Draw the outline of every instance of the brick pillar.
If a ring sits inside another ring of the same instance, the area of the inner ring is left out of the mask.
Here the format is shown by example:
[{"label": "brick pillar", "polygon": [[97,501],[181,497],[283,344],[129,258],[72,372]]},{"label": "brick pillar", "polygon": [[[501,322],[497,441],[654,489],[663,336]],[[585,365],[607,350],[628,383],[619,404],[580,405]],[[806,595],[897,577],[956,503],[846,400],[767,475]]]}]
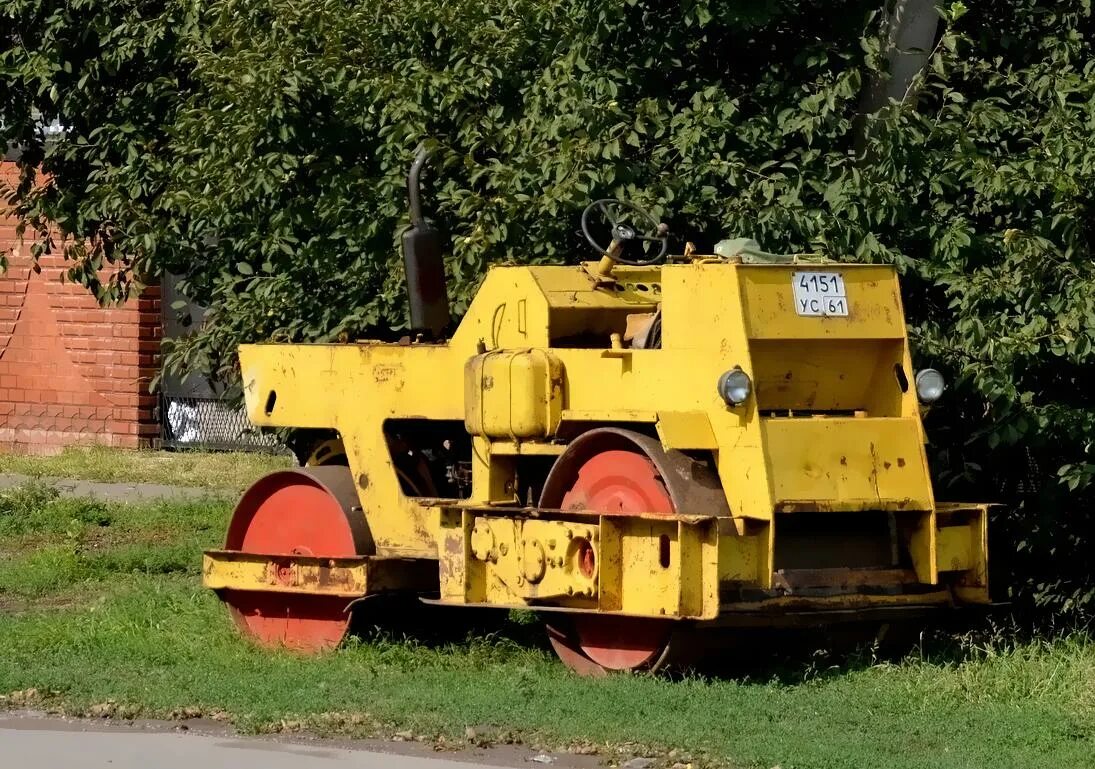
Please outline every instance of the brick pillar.
[{"label": "brick pillar", "polygon": [[[159,288],[150,288],[120,308],[101,308],[83,287],[59,281],[65,267],[61,256],[47,256],[40,259],[41,274],[32,272],[28,247],[16,242],[14,221],[0,213],[0,250],[8,255],[8,271],[0,277],[0,451],[31,453],[54,453],[71,444],[95,444],[132,448],[152,445],[160,435],[156,415],[156,398],[148,387],[158,368],[161,325]],[[14,179],[14,163],[0,161],[0,179]]]}]

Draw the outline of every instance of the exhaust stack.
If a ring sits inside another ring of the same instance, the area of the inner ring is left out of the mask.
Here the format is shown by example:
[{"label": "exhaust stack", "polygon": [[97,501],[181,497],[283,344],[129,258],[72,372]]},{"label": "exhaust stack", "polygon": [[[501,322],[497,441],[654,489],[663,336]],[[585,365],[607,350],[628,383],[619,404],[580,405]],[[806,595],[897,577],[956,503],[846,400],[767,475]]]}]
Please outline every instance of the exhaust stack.
[{"label": "exhaust stack", "polygon": [[442,234],[422,215],[420,173],[430,154],[424,145],[420,145],[407,177],[407,188],[411,225],[401,236],[408,291],[410,331],[412,335],[420,334],[431,339],[439,338],[450,324],[451,318],[446,286],[442,248]]}]

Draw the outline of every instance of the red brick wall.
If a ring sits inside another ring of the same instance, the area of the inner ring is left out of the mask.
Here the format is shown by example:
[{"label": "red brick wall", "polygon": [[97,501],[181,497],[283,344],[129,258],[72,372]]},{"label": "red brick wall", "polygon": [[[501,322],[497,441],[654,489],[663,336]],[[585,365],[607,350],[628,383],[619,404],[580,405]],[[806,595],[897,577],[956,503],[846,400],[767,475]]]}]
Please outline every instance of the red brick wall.
[{"label": "red brick wall", "polygon": [[[0,277],[0,452],[54,453],[71,444],[95,444],[134,448],[153,444],[159,433],[155,412],[157,397],[149,393],[149,384],[157,369],[161,327],[159,289],[152,287],[120,308],[102,309],[83,287],[60,282],[64,261],[58,256],[42,257],[40,274],[32,273],[28,246],[17,242],[14,221],[0,210],[0,251],[8,256],[8,271]],[[14,180],[14,163],[0,160],[0,181]]]}]

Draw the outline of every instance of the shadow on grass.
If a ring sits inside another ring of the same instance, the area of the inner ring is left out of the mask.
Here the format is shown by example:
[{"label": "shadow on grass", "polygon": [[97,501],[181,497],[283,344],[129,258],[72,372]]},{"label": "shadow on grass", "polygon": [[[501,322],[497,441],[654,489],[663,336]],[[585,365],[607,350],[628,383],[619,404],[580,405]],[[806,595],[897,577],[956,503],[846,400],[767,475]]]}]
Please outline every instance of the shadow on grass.
[{"label": "shadow on grass", "polygon": [[[947,613],[927,618],[897,622],[846,622],[830,626],[787,629],[723,628],[681,634],[688,649],[684,663],[659,674],[666,679],[693,678],[731,680],[743,683],[791,685],[830,679],[883,664],[899,664],[912,661],[944,666],[957,666],[992,653],[1067,636],[1092,639],[1091,628],[1074,624],[1063,626],[1000,612],[970,612]],[[531,611],[506,611],[426,605],[410,598],[377,597],[361,603],[354,611],[352,631],[361,643],[385,642],[406,643],[433,649],[459,649],[486,641],[553,656],[541,617]]]},{"label": "shadow on grass", "polygon": [[407,642],[423,647],[435,649],[464,645],[485,639],[511,643],[524,649],[550,652],[550,647],[541,621],[534,612],[510,612],[494,609],[427,605],[412,597],[396,596],[374,596],[358,604],[354,609],[350,631],[363,643],[379,641]]}]

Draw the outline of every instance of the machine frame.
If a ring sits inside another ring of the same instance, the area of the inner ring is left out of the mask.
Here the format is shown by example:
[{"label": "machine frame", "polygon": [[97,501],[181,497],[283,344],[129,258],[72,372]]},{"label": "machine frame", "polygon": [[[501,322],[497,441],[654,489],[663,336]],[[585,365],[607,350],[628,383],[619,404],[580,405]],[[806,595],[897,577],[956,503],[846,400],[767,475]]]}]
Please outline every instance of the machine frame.
[{"label": "machine frame", "polygon": [[[326,560],[321,553],[210,551],[204,556],[204,584],[225,594],[276,593],[354,600],[380,591],[409,590],[440,604],[530,608],[574,617],[587,614],[716,625],[801,614],[823,621],[879,609],[921,609],[988,602],[987,504],[937,503],[931,485],[897,274],[892,266],[828,263],[747,264],[742,258],[694,257],[659,266],[606,265],[495,267],[487,276],[452,339],[441,342],[243,345],[239,353],[248,417],[257,426],[331,431],[340,441],[354,490],[347,514],[368,530],[368,551]],[[553,468],[592,431],[601,450],[644,452],[673,501],[673,510],[594,510],[543,501]],[[466,438],[471,481],[464,497],[437,498],[425,482],[409,484],[393,434],[402,424]],[[795,312],[792,279],[808,273],[840,274],[848,303],[846,316],[808,316]],[[726,402],[719,379],[734,369],[746,374],[752,390],[741,405]],[[659,347],[634,347],[635,328],[647,330],[655,318],[661,325]],[[889,565],[855,551],[861,538],[872,553],[889,544],[893,556]],[[781,546],[785,528],[800,530],[794,548]],[[860,519],[873,533],[869,542],[857,527]]]}]

